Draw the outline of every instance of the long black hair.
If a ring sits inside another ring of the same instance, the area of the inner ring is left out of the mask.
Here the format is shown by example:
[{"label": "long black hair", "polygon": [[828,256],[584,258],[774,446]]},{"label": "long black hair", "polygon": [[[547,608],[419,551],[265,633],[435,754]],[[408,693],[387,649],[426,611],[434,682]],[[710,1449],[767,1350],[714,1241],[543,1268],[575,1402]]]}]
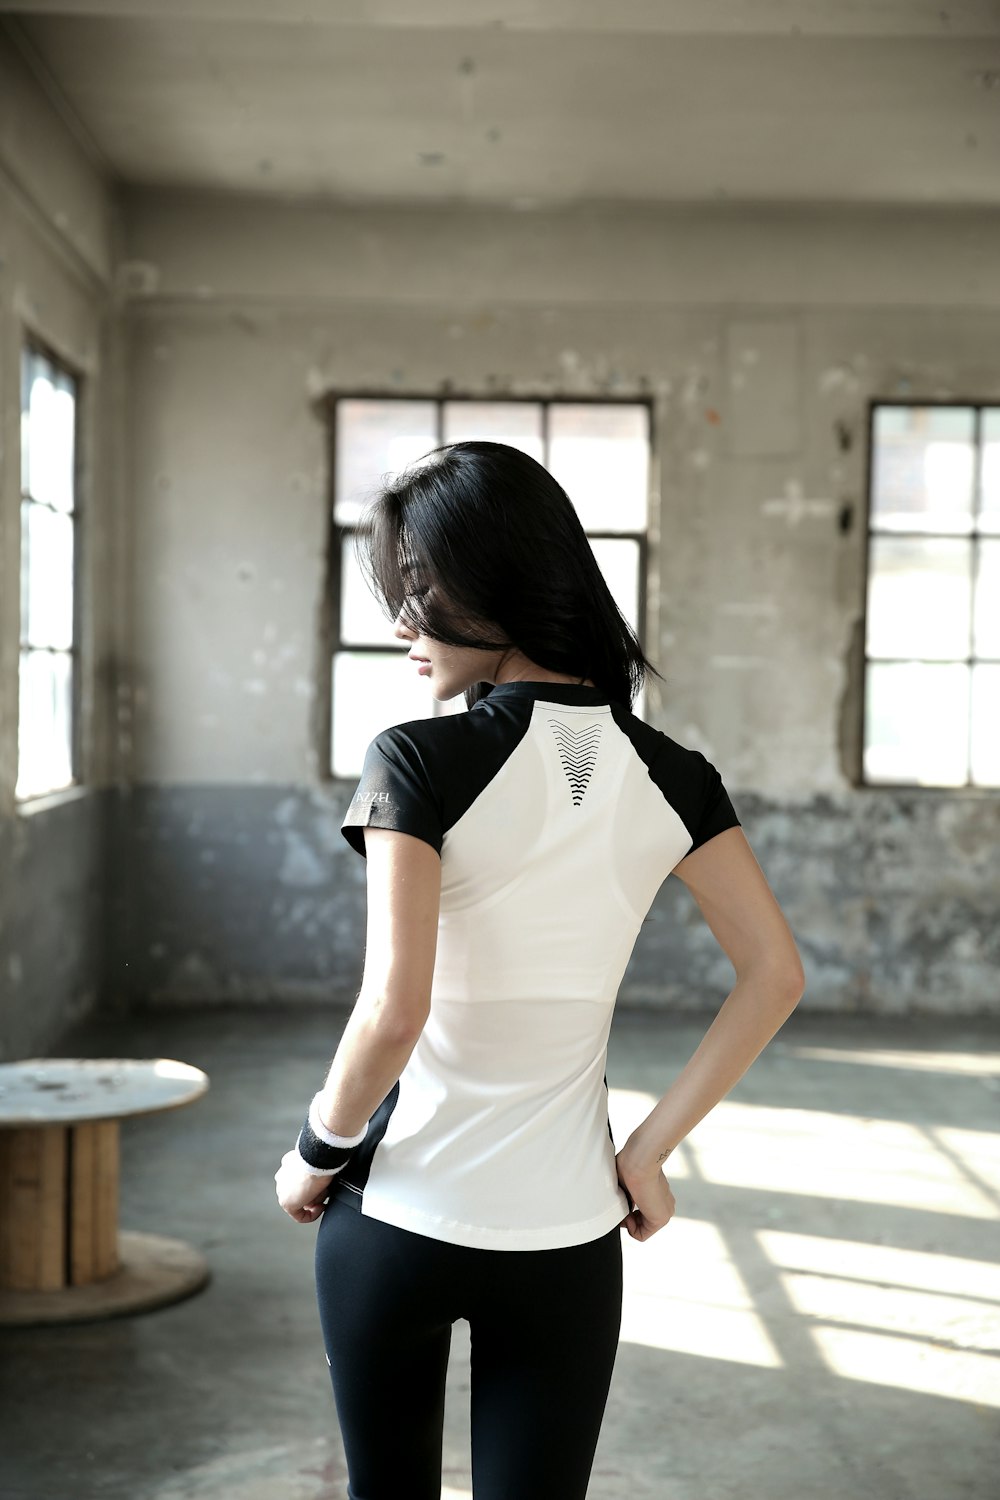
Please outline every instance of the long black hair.
[{"label": "long black hair", "polygon": [[[572,501],[545,467],[520,449],[498,442],[471,439],[434,448],[378,488],[364,507],[355,540],[357,558],[367,581],[391,620],[406,603],[406,618],[417,632],[446,644],[490,650],[516,649],[543,668],[596,684],[608,697],[630,707],[649,671],[659,677],[611,595]],[[488,694],[494,684],[482,681],[465,690],[466,708]],[[415,590],[412,573],[419,573],[421,588]],[[437,600],[423,591],[434,583]]]}]

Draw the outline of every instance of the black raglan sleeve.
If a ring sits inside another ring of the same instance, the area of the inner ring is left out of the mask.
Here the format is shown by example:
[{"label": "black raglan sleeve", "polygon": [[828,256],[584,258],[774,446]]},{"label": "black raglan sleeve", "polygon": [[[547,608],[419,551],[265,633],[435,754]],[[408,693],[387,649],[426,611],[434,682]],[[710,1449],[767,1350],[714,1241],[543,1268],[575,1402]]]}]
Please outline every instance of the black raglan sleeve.
[{"label": "black raglan sleeve", "polygon": [[731,827],[742,826],[733,803],[716,767],[699,751],[691,750],[691,784],[693,795],[691,806],[691,820],[688,825],[693,841],[689,853],[703,845],[719,833]]},{"label": "black raglan sleeve", "polygon": [[424,757],[416,740],[402,727],[396,726],[379,733],[368,746],[360,779],[341,825],[341,832],[353,849],[365,856],[364,827],[380,827],[407,833],[427,841],[440,855],[443,843],[443,816],[440,799],[435,793]]}]

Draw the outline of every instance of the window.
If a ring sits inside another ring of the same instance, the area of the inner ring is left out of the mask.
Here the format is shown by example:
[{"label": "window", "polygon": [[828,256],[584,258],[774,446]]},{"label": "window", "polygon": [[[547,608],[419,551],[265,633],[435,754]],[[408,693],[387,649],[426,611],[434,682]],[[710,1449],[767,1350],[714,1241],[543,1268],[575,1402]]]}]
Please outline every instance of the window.
[{"label": "window", "polygon": [[76,633],[74,627],[77,506],[75,474],[77,380],[40,348],[29,343],[22,351],[20,657],[17,798],[26,798],[69,786],[75,779],[75,752]]},{"label": "window", "polygon": [[870,475],[863,765],[866,782],[948,787],[1000,785],[1000,407],[941,402],[910,405],[874,403],[871,410]]},{"label": "window", "polygon": [[[410,719],[465,710],[463,696],[439,705],[406,661],[406,650],[379,609],[354,559],[354,532],[364,503],[384,475],[395,473],[439,444],[474,438],[503,442],[529,453],[550,471],[573,500],[608,585],[623,614],[643,644],[651,417],[648,403],[514,399],[341,397],[332,399],[330,417],[333,447],[332,656],[331,768],[333,776],[357,776],[367,744],[383,727]],[[644,712],[640,694],[633,710]]]}]

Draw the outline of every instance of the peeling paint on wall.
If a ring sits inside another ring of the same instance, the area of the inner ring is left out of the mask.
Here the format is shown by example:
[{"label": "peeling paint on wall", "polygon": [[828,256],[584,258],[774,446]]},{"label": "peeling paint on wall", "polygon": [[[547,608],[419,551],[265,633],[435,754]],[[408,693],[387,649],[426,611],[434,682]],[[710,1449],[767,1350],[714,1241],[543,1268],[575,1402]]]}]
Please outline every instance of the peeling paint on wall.
[{"label": "peeling paint on wall", "polygon": [[786,482],[784,496],[765,499],[760,506],[761,514],[768,517],[780,516],[784,518],[790,526],[796,527],[806,518],[825,518],[833,514],[836,502],[830,498],[805,498],[802,493],[803,487],[800,480],[792,479]]}]

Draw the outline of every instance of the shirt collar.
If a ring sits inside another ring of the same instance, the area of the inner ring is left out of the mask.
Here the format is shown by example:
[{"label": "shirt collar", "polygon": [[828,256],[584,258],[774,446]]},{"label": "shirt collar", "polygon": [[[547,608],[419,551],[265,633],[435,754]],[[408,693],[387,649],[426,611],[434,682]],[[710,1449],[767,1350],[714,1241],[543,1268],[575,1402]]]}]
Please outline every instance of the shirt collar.
[{"label": "shirt collar", "polygon": [[566,682],[515,680],[494,685],[485,698],[477,701],[500,701],[509,697],[528,697],[545,701],[590,706],[607,705],[610,701],[606,693],[598,687]]}]

